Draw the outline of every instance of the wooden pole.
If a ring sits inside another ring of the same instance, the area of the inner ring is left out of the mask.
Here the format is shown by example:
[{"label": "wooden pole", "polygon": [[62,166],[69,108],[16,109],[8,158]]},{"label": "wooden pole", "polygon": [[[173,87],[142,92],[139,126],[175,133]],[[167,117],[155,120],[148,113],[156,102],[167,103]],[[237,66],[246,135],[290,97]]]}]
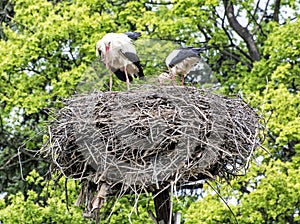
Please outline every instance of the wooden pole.
[{"label": "wooden pole", "polygon": [[154,200],[155,209],[156,213],[156,219],[158,224],[169,224],[170,216],[170,188],[167,188],[162,190],[160,189],[159,189],[154,192],[153,192],[155,197]]}]

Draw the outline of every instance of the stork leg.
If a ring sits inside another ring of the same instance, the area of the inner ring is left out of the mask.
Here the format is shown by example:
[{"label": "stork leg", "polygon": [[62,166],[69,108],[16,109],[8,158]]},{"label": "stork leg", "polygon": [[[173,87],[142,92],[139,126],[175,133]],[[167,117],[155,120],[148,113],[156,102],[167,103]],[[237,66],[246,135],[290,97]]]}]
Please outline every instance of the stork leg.
[{"label": "stork leg", "polygon": [[127,90],[130,90],[129,84],[130,86],[130,84],[127,72],[126,66],[124,66],[124,70],[126,78]]},{"label": "stork leg", "polygon": [[173,75],[172,77],[173,81],[173,85],[176,86],[176,75]]},{"label": "stork leg", "polygon": [[182,85],[184,88],[184,77],[185,77],[183,72],[182,77]]},{"label": "stork leg", "polygon": [[177,85],[176,84],[176,72],[174,75],[170,67],[168,67],[169,75],[173,81],[173,86]]},{"label": "stork leg", "polygon": [[105,61],[106,67],[109,71],[110,73],[110,87],[109,85],[110,89],[110,93],[112,90],[112,84],[113,82],[112,77],[112,73],[111,69],[108,64],[108,52],[106,51]]},{"label": "stork leg", "polygon": [[112,91],[112,85],[113,81],[112,77],[112,73],[111,69],[109,69],[110,73],[110,91]]}]

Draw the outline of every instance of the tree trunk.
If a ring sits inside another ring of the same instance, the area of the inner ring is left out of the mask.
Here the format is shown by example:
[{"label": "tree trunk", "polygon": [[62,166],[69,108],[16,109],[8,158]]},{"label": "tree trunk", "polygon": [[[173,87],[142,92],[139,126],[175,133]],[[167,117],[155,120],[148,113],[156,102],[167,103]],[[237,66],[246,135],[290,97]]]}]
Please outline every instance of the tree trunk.
[{"label": "tree trunk", "polygon": [[275,3],[273,16],[273,20],[278,23],[279,21],[279,16],[280,10],[281,0],[276,0]]},{"label": "tree trunk", "polygon": [[169,222],[171,213],[170,215],[170,194],[169,192],[170,188],[168,188],[164,190],[163,191],[159,190],[154,191],[154,195],[159,194],[154,198],[154,202],[156,214],[156,219],[158,224],[163,224],[161,223],[168,224]]}]

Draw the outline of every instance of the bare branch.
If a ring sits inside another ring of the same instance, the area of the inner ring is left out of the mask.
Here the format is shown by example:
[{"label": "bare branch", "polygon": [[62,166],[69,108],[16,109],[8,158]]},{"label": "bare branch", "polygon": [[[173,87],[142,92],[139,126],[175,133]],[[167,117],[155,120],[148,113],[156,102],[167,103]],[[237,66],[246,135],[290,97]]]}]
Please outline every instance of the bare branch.
[{"label": "bare branch", "polygon": [[[231,45],[230,47],[237,49],[238,51],[248,59],[251,61],[251,59],[249,55],[243,50],[238,46],[235,44],[230,34],[225,26],[225,18],[226,14],[224,12],[224,16],[222,18],[217,12],[216,14],[220,20],[221,18],[222,23],[221,26],[223,30],[227,36]],[[240,56],[232,52],[226,51],[228,50],[220,49],[221,53],[222,53],[227,56],[229,56],[238,62],[240,62],[245,65],[249,68],[251,69],[252,68],[252,64],[246,61],[242,60]],[[225,47],[223,46],[222,46],[223,48]]]},{"label": "bare branch", "polygon": [[263,12],[263,16],[262,14],[260,21],[258,23],[255,19],[255,21],[257,25],[258,26],[254,29],[253,34],[253,35],[260,29],[263,35],[266,36],[263,32],[262,27],[261,29],[261,24],[264,19],[265,15],[266,15],[270,0],[267,0],[266,5],[265,3],[265,8]]},{"label": "bare branch", "polygon": [[205,38],[206,42],[207,42],[211,39],[208,35],[208,33],[199,25],[201,24],[197,24],[197,27],[201,33],[202,33]]},{"label": "bare branch", "polygon": [[258,48],[256,45],[256,41],[255,43],[253,36],[245,27],[241,26],[239,22],[238,22],[234,13],[234,8],[232,2],[229,1],[231,0],[223,0],[223,1],[225,8],[225,12],[230,25],[234,30],[245,42],[249,51],[250,56],[252,61],[259,61],[261,58]]},{"label": "bare branch", "polygon": [[[248,10],[247,11],[247,12],[251,17],[256,24],[257,22],[255,18],[254,15],[256,15],[259,8],[259,6],[260,0],[258,0],[255,7],[253,14]],[[246,26],[247,29],[248,27],[251,23],[249,20],[248,23]]]}]

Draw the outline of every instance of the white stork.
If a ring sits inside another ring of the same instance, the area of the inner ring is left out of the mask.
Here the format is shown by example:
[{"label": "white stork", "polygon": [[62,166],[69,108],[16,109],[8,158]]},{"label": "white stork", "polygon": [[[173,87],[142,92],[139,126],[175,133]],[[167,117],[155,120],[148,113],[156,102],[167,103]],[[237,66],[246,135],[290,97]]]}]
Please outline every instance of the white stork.
[{"label": "white stork", "polygon": [[165,61],[166,64],[169,70],[170,77],[172,77],[175,84],[176,80],[176,75],[181,73],[182,77],[182,86],[184,86],[184,78],[201,59],[202,58],[198,54],[203,50],[200,48],[186,47],[182,47],[172,51],[167,57]]},{"label": "white stork", "polygon": [[105,35],[102,39],[97,42],[96,47],[96,56],[100,56],[101,60],[105,62],[107,68],[110,72],[110,92],[112,89],[112,72],[114,72],[119,79],[127,83],[127,88],[129,91],[129,84],[133,79],[133,77],[139,77],[140,79],[144,78],[143,70],[140,64],[140,61],[136,53],[135,47],[133,45],[132,40],[136,40],[141,34],[137,32],[128,32],[124,34],[122,33],[109,33]]}]

